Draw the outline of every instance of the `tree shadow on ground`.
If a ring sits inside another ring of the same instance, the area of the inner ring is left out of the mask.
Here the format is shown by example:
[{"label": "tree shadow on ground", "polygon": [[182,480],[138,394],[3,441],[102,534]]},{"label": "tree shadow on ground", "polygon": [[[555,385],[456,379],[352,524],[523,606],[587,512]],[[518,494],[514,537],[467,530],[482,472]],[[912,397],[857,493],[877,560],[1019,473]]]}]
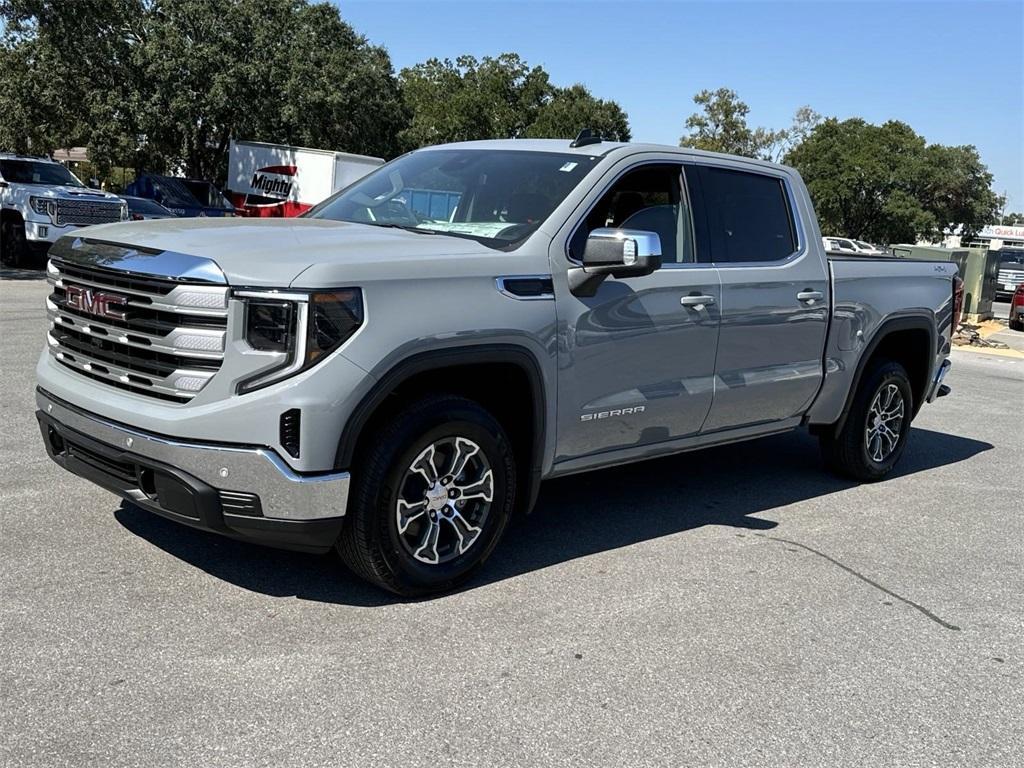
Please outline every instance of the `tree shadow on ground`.
[{"label": "tree shadow on ground", "polygon": [[[787,506],[854,487],[855,483],[835,477],[822,468],[816,440],[801,431],[552,480],[543,485],[534,513],[511,528],[484,568],[464,589],[471,589],[574,559],[709,525],[761,530],[775,528],[780,522],[759,516]],[[399,600],[351,576],[333,554],[320,556],[280,551],[232,540],[176,524],[124,502],[114,515],[125,528],[179,559],[235,585],[272,596],[295,596],[301,599],[362,606],[385,605]],[[990,443],[914,427],[907,450],[892,478],[931,470],[963,461],[993,447]]]}]

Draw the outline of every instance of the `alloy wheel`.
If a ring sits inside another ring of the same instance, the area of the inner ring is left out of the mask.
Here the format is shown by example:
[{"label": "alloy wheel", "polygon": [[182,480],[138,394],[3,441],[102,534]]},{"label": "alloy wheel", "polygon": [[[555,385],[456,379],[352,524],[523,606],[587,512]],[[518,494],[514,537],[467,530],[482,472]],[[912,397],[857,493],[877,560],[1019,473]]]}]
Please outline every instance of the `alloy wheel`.
[{"label": "alloy wheel", "polygon": [[881,387],[875,395],[869,407],[864,439],[867,452],[872,461],[879,463],[886,461],[895,451],[901,437],[905,415],[905,400],[899,388],[895,383],[887,383]]},{"label": "alloy wheel", "polygon": [[419,562],[430,565],[446,563],[464,554],[479,541],[494,498],[494,476],[490,463],[479,445],[465,437],[454,436],[439,439],[420,452],[407,468],[399,487],[395,509],[398,536],[404,549]]}]

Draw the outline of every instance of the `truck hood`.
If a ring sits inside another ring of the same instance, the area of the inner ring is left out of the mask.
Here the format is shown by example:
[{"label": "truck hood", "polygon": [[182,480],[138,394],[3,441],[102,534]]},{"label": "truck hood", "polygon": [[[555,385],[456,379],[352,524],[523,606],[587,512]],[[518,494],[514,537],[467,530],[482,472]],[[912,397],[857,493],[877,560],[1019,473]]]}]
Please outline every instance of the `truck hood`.
[{"label": "truck hood", "polygon": [[120,202],[120,198],[104,191],[68,185],[42,185],[33,184],[24,186],[31,189],[31,194],[36,197],[83,200],[99,200],[113,202]]},{"label": "truck hood", "polygon": [[[425,234],[370,225],[314,219],[179,219],[175,218],[94,226],[83,233],[88,239],[160,251],[170,251],[206,258],[216,262],[232,285],[279,287],[317,287],[340,278],[355,280],[367,275],[378,277],[392,265],[408,276],[429,265],[432,273],[450,259],[465,265],[468,254],[502,256],[501,252],[473,240],[437,234]],[[296,280],[308,270],[308,283]]]}]

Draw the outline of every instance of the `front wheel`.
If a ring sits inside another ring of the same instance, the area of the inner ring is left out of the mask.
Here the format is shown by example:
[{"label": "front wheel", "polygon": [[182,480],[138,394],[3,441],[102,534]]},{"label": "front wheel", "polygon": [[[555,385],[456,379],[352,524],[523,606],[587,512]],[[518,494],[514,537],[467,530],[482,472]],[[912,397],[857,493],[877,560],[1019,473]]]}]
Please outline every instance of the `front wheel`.
[{"label": "front wheel", "polygon": [[909,433],[913,409],[913,394],[906,371],[898,362],[880,361],[867,371],[855,396],[853,404],[842,429],[821,435],[821,446],[826,465],[839,474],[866,482],[878,481],[888,475],[904,451]]},{"label": "front wheel", "polygon": [[494,549],[511,518],[515,492],[515,465],[511,445],[500,423],[479,404],[458,396],[431,396],[398,413],[376,435],[368,453],[355,469],[353,494],[337,548],[344,562],[359,576],[383,588],[404,596],[419,596],[450,590],[468,579]]}]

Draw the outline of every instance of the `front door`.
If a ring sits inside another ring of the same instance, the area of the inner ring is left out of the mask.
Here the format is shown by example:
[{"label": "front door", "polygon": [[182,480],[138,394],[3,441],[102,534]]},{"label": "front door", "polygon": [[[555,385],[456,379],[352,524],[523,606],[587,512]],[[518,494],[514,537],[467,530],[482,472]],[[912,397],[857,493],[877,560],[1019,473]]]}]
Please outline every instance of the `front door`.
[{"label": "front door", "polygon": [[591,298],[573,296],[564,285],[556,293],[559,328],[558,424],[556,462],[625,447],[652,444],[698,433],[712,404],[721,293],[715,267],[696,263],[690,207],[681,164],[654,162],[615,170],[569,239],[568,252],[552,254],[552,263],[568,269],[580,256],[590,230],[606,227],[657,232],[662,243],[663,267],[648,276],[625,279],[606,279]]},{"label": "front door", "polygon": [[689,175],[699,188],[698,209],[702,208],[712,260],[720,275],[722,295],[714,401],[702,430],[706,432],[784,420],[802,414],[816,395],[823,377],[823,355],[829,316],[829,286],[827,270],[819,249],[801,229],[789,183],[783,171],[754,172],[714,165],[698,165]]}]

